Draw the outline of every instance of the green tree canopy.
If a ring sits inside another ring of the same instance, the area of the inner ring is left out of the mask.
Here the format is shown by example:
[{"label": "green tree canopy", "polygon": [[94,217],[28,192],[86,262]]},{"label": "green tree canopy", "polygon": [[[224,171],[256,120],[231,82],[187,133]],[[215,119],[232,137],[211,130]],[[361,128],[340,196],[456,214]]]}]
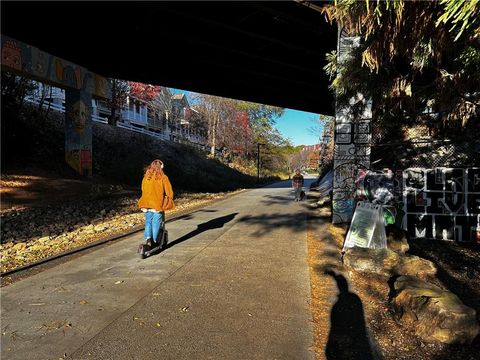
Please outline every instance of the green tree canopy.
[{"label": "green tree canopy", "polygon": [[335,93],[339,104],[344,104],[356,94],[361,93],[372,99],[374,115],[386,123],[406,120],[406,115],[417,114],[428,111],[438,114],[435,126],[439,128],[452,128],[465,129],[471,126],[477,126],[480,109],[480,6],[479,0],[407,1],[401,0],[370,1],[338,0],[322,8],[330,22],[336,22],[346,33],[361,37],[360,46],[354,50],[348,60],[339,64],[335,51],[326,55],[328,63],[325,69],[332,79],[331,88]]}]

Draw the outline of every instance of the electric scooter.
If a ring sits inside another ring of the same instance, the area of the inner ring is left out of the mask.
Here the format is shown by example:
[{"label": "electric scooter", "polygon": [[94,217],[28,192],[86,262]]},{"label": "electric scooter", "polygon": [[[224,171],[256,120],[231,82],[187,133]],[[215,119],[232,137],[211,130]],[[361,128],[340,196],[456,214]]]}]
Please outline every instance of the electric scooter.
[{"label": "electric scooter", "polygon": [[159,237],[158,243],[153,241],[149,239],[147,243],[143,243],[139,245],[138,252],[141,258],[144,259],[155,253],[164,249],[168,243],[168,232],[165,228],[165,221],[162,221]]}]

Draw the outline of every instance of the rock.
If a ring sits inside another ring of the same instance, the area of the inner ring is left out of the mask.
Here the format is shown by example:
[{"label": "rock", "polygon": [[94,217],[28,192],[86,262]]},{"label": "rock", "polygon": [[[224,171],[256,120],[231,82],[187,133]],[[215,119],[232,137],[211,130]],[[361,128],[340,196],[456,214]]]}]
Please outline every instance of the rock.
[{"label": "rock", "polygon": [[401,276],[395,282],[394,287],[396,291],[396,295],[393,301],[393,305],[398,317],[402,322],[411,326],[422,340],[429,342],[437,341],[449,344],[458,344],[471,343],[480,332],[480,327],[476,319],[476,314],[475,310],[463,304],[455,294],[412,276]]},{"label": "rock", "polygon": [[44,236],[40,237],[37,241],[41,243],[45,243],[49,241],[50,240],[50,236]]},{"label": "rock", "polygon": [[19,251],[25,250],[26,248],[26,244],[23,242],[19,243],[18,243],[13,246],[12,249],[18,252]]},{"label": "rock", "polygon": [[30,246],[29,247],[29,251],[38,252],[42,252],[50,248],[49,246],[42,244],[34,244]]},{"label": "rock", "polygon": [[398,253],[388,249],[375,249],[354,247],[346,249],[343,259],[344,265],[350,269],[362,273],[371,273],[389,277],[396,275],[406,275],[417,276],[423,278],[436,275],[437,270],[434,264],[427,260],[415,256]]},{"label": "rock", "polygon": [[387,245],[390,250],[401,253],[405,254],[409,250],[408,237],[407,232],[404,230],[392,225],[387,225],[386,227]]},{"label": "rock", "polygon": [[392,276],[394,274],[393,269],[399,262],[399,255],[396,253],[388,249],[372,249],[366,248],[355,247],[351,248],[347,248],[344,255],[343,260],[345,266],[350,269],[362,273],[372,273],[388,277]]},{"label": "rock", "polygon": [[4,249],[12,248],[14,246],[14,242],[13,241],[9,241],[3,244],[2,245]]},{"label": "rock", "polygon": [[108,227],[104,225],[97,225],[96,227],[95,225],[95,229],[94,227],[95,232],[101,232],[107,229]]},{"label": "rock", "polygon": [[401,261],[397,265],[394,272],[398,275],[406,275],[415,276],[419,278],[424,279],[435,276],[437,272],[437,269],[433,262],[416,256],[410,255],[401,256]]}]

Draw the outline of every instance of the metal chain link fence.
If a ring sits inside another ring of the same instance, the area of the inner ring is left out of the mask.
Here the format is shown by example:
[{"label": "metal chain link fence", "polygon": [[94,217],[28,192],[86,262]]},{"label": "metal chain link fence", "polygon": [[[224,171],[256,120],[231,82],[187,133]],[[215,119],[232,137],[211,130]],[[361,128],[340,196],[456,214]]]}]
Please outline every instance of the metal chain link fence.
[{"label": "metal chain link fence", "polygon": [[[380,169],[384,168],[403,169],[412,167],[429,168],[442,167],[463,168],[480,166],[480,134],[478,130],[458,129],[453,129],[449,132],[444,130],[443,136],[437,133],[426,123],[417,122],[415,125],[407,126],[393,130],[377,125],[372,126],[372,139],[371,160],[372,168]],[[456,133],[457,136],[448,136]]]}]

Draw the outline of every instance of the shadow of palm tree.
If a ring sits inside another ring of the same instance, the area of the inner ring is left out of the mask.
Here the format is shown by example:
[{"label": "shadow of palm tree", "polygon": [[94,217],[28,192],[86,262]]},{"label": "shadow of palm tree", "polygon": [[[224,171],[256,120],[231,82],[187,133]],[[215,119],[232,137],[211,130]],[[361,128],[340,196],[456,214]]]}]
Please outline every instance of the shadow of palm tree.
[{"label": "shadow of palm tree", "polygon": [[187,220],[189,220],[194,218],[195,214],[202,212],[213,213],[213,212],[217,212],[219,210],[211,210],[205,209],[201,209],[179,216],[174,218],[169,221]]},{"label": "shadow of palm tree", "polygon": [[275,229],[282,228],[287,228],[297,232],[304,230],[304,224],[303,220],[305,215],[302,213],[284,213],[276,212],[274,213],[254,215],[245,215],[240,218],[239,221],[252,225],[252,236],[262,236],[270,232]]},{"label": "shadow of palm tree", "polygon": [[276,204],[286,205],[290,205],[293,200],[294,196],[293,195],[289,197],[285,196],[279,196],[265,195],[262,200],[262,204],[267,205],[265,206]]},{"label": "shadow of palm tree", "polygon": [[326,348],[326,358],[329,360],[357,360],[378,359],[379,357],[373,350],[368,337],[365,322],[363,306],[359,297],[355,294],[349,291],[347,280],[341,275],[337,274],[330,269],[324,272],[333,277],[336,281],[339,292],[337,301],[332,308],[331,313],[331,325],[330,332]]},{"label": "shadow of palm tree", "polygon": [[227,215],[213,219],[203,223],[199,224],[196,229],[167,244],[165,249],[167,249],[182,242],[192,238],[206,231],[218,228],[222,228],[225,224],[233,220],[238,213],[233,213],[228,215]]}]

